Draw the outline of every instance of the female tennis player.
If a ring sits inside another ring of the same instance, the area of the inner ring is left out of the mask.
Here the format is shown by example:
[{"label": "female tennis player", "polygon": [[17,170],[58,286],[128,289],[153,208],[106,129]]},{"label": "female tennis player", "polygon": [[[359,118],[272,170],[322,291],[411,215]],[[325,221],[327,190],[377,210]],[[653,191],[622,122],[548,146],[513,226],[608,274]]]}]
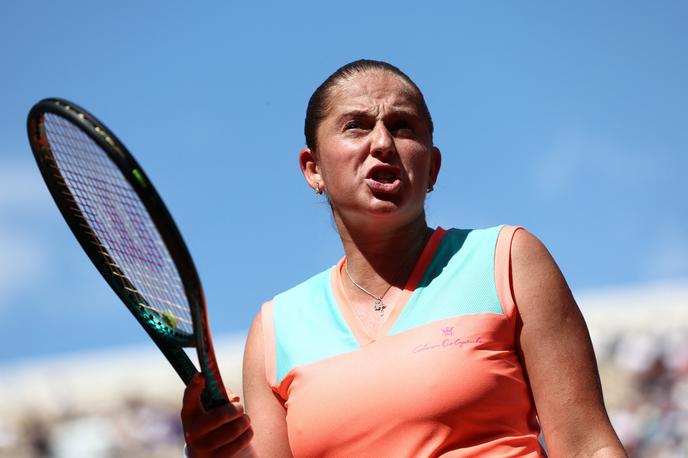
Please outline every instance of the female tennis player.
[{"label": "female tennis player", "polygon": [[433,123],[422,94],[408,76],[385,62],[359,60],[340,68],[315,91],[308,105],[305,126],[306,146],[299,154],[300,165],[309,187],[329,200],[345,255],[336,265],[264,303],[249,332],[244,359],[244,393],[250,423],[237,398],[233,406],[204,412],[198,397],[204,381],[199,377],[186,389],[182,417],[190,457],[229,456],[236,452],[268,457],[296,456],[463,457],[538,457],[546,455],[537,438],[542,430],[550,455],[558,457],[626,457],[606,414],[592,347],[584,320],[560,271],[543,244],[526,230],[508,225],[470,231],[427,226],[423,203],[437,181],[442,156],[433,143]]}]

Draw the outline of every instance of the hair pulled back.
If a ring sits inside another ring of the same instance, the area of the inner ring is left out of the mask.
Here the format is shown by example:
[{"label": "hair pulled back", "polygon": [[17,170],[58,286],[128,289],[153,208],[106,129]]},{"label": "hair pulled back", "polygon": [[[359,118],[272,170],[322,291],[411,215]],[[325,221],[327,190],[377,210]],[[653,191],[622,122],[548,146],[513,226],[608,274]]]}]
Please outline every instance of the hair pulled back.
[{"label": "hair pulled back", "polygon": [[319,126],[328,113],[330,107],[328,102],[333,88],[340,82],[369,71],[387,71],[396,75],[409,84],[415,93],[419,107],[427,121],[430,134],[433,134],[433,122],[428,108],[422,93],[416,84],[403,72],[395,66],[383,61],[360,59],[342,66],[326,79],[314,92],[309,100],[306,113],[304,131],[307,147],[315,152],[317,147],[317,131]]}]

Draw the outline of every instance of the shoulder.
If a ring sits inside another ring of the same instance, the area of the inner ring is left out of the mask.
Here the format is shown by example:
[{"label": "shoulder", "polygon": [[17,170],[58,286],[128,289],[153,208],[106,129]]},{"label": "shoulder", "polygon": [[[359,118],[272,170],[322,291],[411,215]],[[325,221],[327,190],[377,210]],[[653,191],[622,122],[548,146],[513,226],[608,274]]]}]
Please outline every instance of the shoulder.
[{"label": "shoulder", "polygon": [[436,230],[440,231],[445,233],[445,237],[451,237],[456,238],[465,237],[470,234],[479,235],[498,234],[503,228],[508,227],[512,227],[507,225],[497,225],[495,226],[486,227],[480,228],[460,228],[456,227],[444,228],[440,226]]},{"label": "shoulder", "polygon": [[436,230],[442,235],[434,256],[434,263],[446,264],[451,263],[456,265],[462,271],[466,271],[465,266],[470,265],[472,269],[480,267],[492,273],[494,269],[503,270],[508,275],[513,238],[516,232],[520,232],[521,226],[500,225],[485,228],[467,229],[451,228],[446,230],[440,227]]},{"label": "shoulder", "polygon": [[533,294],[537,291],[547,287],[552,292],[558,291],[570,294],[568,287],[560,270],[550,252],[540,239],[525,229],[515,231],[511,245],[511,267],[515,292],[518,296],[520,289],[521,296]]},{"label": "shoulder", "polygon": [[536,237],[521,226],[504,224],[480,229],[448,229],[447,234],[448,242],[444,244],[444,251],[452,252],[452,258],[459,262],[462,272],[468,271],[475,272],[481,267],[483,290],[491,289],[488,284],[493,284],[503,310],[507,315],[517,318],[519,314],[528,313],[528,308],[541,306],[531,299],[541,296],[545,288],[567,289],[566,283],[544,244]]},{"label": "shoulder", "polygon": [[530,321],[538,327],[550,325],[561,325],[563,320],[580,314],[570,289],[559,267],[543,242],[533,234],[525,230],[518,230],[514,234],[511,246],[511,270],[513,294],[518,308],[524,321]]},{"label": "shoulder", "polygon": [[518,228],[513,235],[512,250],[512,258],[514,263],[523,267],[534,264],[543,263],[548,264],[554,261],[549,251],[540,239],[530,232],[522,228]]},{"label": "shoulder", "polygon": [[514,236],[517,232],[521,232],[522,227],[509,225],[500,225],[483,228],[464,229],[452,228],[446,230],[442,228],[437,229],[444,232],[441,243],[442,247],[441,252],[451,252],[452,254],[477,252],[483,258],[493,259],[499,263],[503,257],[508,262],[511,255],[512,243]]},{"label": "shoulder", "polygon": [[493,248],[496,241],[505,228],[508,228],[512,226],[499,225],[485,228],[450,228],[446,229],[439,226],[436,230],[440,236],[442,246],[446,249],[452,249],[452,251],[465,251],[470,248],[483,245],[488,249],[491,244]]},{"label": "shoulder", "polygon": [[470,228],[461,228],[453,227],[447,228],[439,227],[435,230],[442,231],[444,239],[455,240],[472,239],[489,240],[493,240],[497,237],[501,236],[505,233],[512,233],[523,227],[503,224],[488,227]]},{"label": "shoulder", "polygon": [[506,260],[516,269],[541,268],[550,269],[556,266],[548,250],[542,242],[534,235],[522,226],[504,224],[485,228],[463,229],[456,228],[440,229],[446,232],[444,239],[454,243],[493,246],[504,255]]}]

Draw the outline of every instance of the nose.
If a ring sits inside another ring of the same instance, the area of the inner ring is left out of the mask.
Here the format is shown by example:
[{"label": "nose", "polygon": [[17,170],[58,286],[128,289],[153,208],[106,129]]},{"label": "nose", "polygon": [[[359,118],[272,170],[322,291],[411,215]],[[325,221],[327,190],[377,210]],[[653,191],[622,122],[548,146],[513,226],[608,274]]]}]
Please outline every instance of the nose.
[{"label": "nose", "polygon": [[371,155],[379,159],[383,159],[396,152],[395,147],[394,138],[383,122],[378,122],[375,127],[372,133],[371,148]]}]

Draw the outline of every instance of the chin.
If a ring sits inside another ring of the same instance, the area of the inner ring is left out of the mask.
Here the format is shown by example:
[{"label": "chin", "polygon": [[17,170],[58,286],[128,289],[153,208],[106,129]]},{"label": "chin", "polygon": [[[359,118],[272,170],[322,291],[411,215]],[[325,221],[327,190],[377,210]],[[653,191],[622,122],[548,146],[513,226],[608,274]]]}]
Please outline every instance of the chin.
[{"label": "chin", "polygon": [[374,194],[371,200],[370,207],[374,211],[379,211],[385,213],[389,213],[399,211],[404,205],[404,200],[399,196],[387,194]]},{"label": "chin", "polygon": [[390,200],[379,200],[370,206],[367,215],[373,219],[379,219],[398,224],[405,224],[424,214],[424,208],[422,204],[419,207],[411,206],[407,201],[404,206]]}]

